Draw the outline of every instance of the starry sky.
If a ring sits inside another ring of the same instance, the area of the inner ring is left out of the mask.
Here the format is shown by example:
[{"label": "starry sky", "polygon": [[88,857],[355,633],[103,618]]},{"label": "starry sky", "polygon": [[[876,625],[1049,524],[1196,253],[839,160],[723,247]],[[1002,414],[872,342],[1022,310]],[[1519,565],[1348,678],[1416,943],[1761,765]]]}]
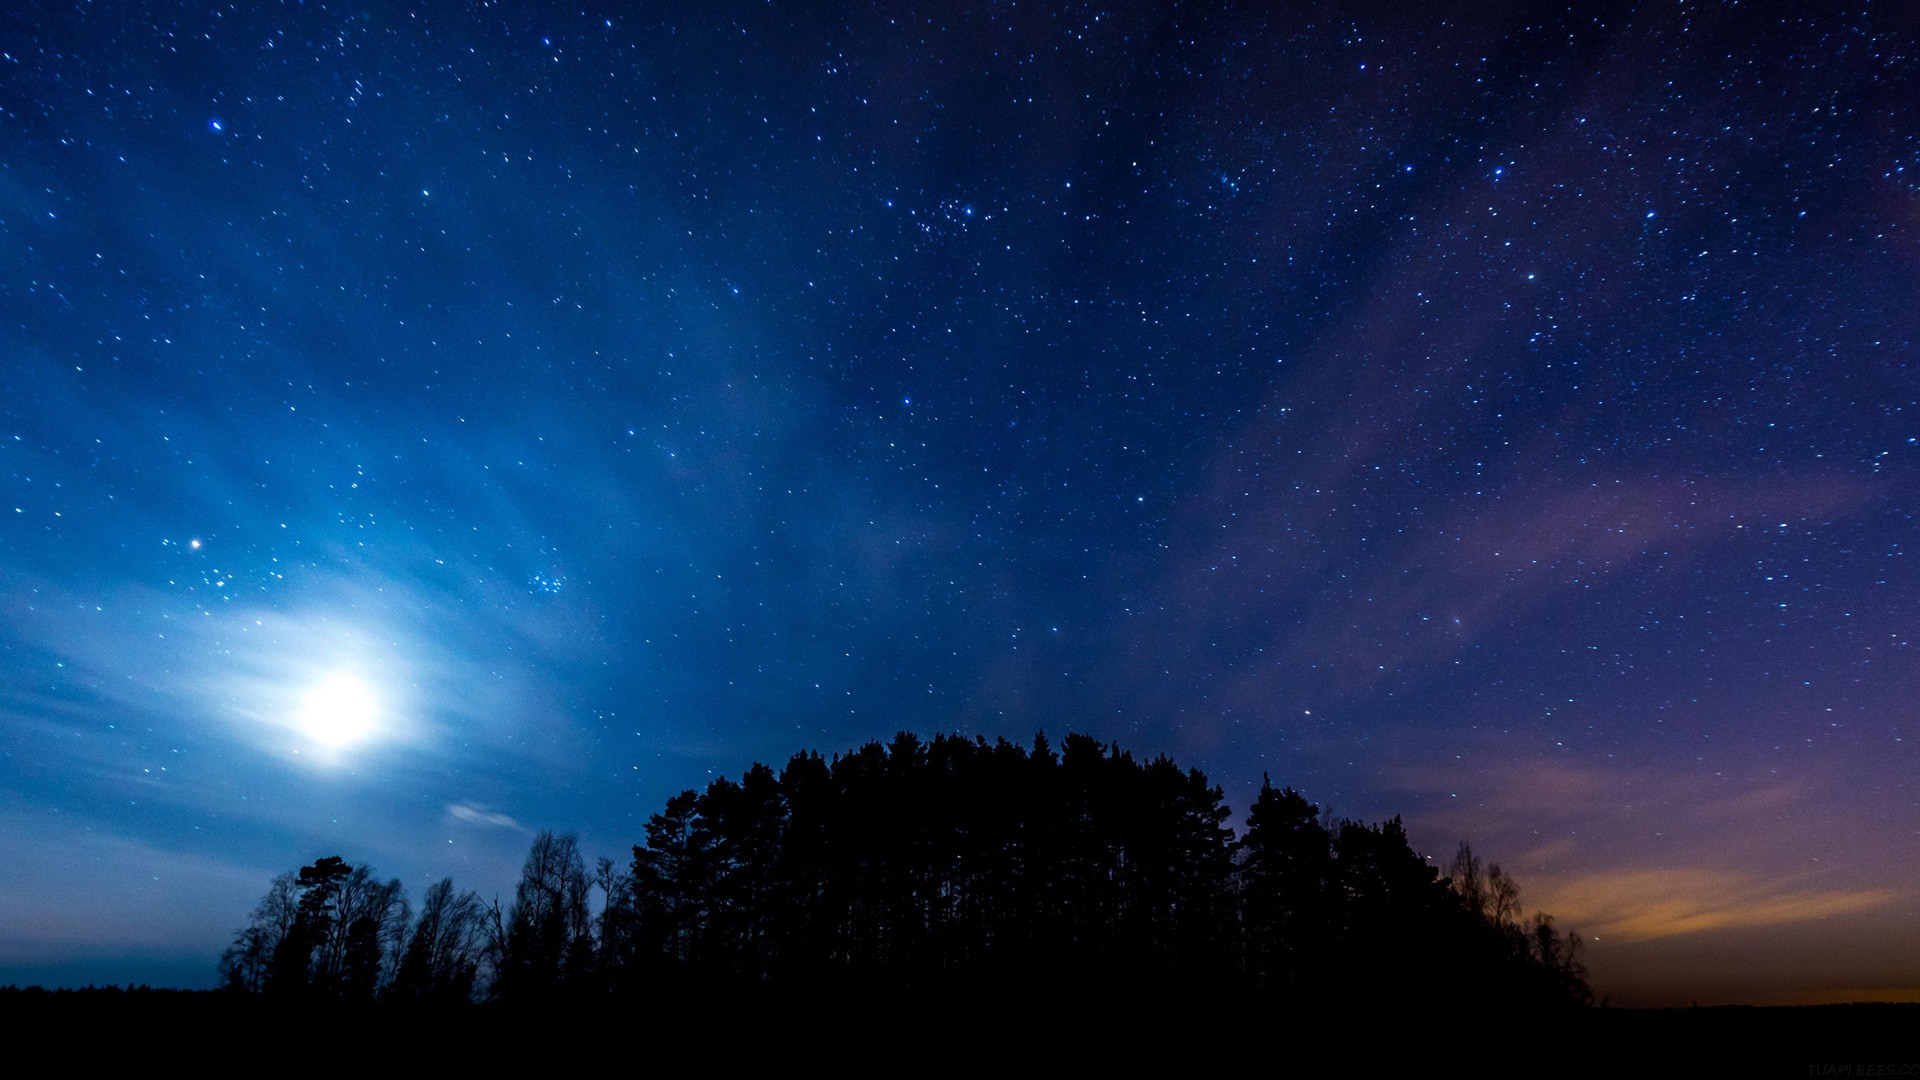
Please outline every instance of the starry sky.
[{"label": "starry sky", "polygon": [[1920,417],[1914,350],[1920,258],[1920,24],[1896,5],[1810,5],[1797,15],[1719,5],[1022,4],[23,3],[0,19],[0,981],[212,985],[216,957],[274,874],[334,853],[406,880],[508,892],[533,830],[578,830],[586,852],[621,858],[668,794],[807,748],[837,751],[908,728],[1027,739],[1078,730],[1206,770],[1242,811],[1266,773],[1343,817],[1405,816],[1415,844],[1444,862],[1462,837],[1518,878],[1524,903],[1587,935],[1595,988],[1618,1005],[1907,997],[1920,993],[1920,821],[1914,744]]}]

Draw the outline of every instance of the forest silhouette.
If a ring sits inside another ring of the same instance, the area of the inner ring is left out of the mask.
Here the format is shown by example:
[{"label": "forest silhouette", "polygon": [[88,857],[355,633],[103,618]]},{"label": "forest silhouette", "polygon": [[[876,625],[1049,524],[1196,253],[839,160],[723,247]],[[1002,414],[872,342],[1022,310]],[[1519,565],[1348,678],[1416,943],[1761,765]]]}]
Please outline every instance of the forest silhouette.
[{"label": "forest silhouette", "polygon": [[1515,881],[1462,844],[1444,873],[1412,850],[1399,818],[1379,824],[1330,819],[1298,792],[1264,783],[1236,837],[1221,788],[1161,755],[1145,762],[1085,735],[1069,735],[1056,752],[1043,735],[1031,744],[906,733],[843,755],[795,754],[779,772],[763,764],[672,797],[650,818],[629,862],[587,865],[574,836],[544,832],[535,837],[511,900],[485,900],[445,879],[428,888],[415,917],[400,884],[334,855],[276,878],[219,963],[225,988],[281,1001],[542,1004],[728,996],[733,1000],[982,1000],[1209,1000],[1222,993],[1275,1002],[1377,1001],[1437,1009],[1469,1000],[1477,1008],[1575,1009],[1591,1003],[1578,934],[1561,934],[1548,915],[1523,918]]}]

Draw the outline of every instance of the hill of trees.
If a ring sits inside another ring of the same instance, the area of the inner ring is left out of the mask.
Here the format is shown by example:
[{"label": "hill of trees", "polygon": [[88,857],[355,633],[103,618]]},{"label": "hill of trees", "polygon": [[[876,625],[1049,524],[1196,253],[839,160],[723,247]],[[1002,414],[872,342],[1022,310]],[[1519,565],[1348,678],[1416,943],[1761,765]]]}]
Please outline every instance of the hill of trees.
[{"label": "hill of trees", "polygon": [[572,835],[539,834],[506,907],[441,881],[428,889],[414,918],[400,885],[332,856],[276,879],[221,961],[224,984],[236,991],[294,1000],[539,1003],[723,993],[804,996],[829,992],[898,998],[1016,992],[1022,995],[1259,995],[1279,1002],[1335,999],[1536,1008],[1576,1007],[1590,1002],[1577,934],[1561,935],[1545,914],[1522,920],[1515,882],[1462,845],[1445,876],[1412,851],[1399,819],[1380,824],[1330,820],[1298,792],[1264,785],[1236,838],[1220,787],[1161,756],[1147,762],[1078,734],[1059,747],[903,734],[844,755],[797,754],[778,772],[764,765],[669,799],[623,866],[605,858],[589,869]]}]

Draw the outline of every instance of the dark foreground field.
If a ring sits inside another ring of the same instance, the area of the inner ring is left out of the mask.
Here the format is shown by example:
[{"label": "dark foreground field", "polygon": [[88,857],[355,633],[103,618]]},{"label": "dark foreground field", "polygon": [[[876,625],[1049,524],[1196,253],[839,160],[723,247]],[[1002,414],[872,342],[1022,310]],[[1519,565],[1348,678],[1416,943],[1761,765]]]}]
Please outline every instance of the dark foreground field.
[{"label": "dark foreground field", "polygon": [[1263,1006],[1192,1001],[1083,1001],[993,995],[967,1001],[822,997],[805,1000],[643,1000],[523,1009],[489,1006],[443,1009],[273,1003],[256,997],[140,988],[51,992],[0,988],[0,1027],[17,1050],[43,1050],[72,1065],[107,1061],[210,1068],[264,1068],[386,1074],[418,1067],[526,1068],[594,1072],[613,1062],[621,1073],[710,1068],[821,1068],[860,1073],[942,1073],[1000,1063],[1047,1070],[1124,1067],[1233,1073],[1252,1062],[1264,1073],[1361,1073],[1380,1063],[1426,1062],[1467,1068],[1479,1075],[1577,1075],[1599,1069],[1622,1075],[1920,1076],[1920,1004],[1646,1010],[1601,1008],[1527,1016],[1461,1008],[1444,1015],[1414,1013],[1380,1001]]}]

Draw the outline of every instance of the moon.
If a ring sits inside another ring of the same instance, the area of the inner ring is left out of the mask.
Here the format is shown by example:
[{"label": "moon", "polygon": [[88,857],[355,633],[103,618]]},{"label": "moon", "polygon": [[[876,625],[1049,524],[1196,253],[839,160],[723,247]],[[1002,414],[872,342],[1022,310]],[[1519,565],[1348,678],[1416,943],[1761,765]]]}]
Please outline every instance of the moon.
[{"label": "moon", "polygon": [[374,695],[361,680],[351,674],[336,674],[308,692],[302,703],[300,726],[308,736],[317,742],[332,748],[343,748],[362,741],[373,732],[378,714],[378,707]]}]

